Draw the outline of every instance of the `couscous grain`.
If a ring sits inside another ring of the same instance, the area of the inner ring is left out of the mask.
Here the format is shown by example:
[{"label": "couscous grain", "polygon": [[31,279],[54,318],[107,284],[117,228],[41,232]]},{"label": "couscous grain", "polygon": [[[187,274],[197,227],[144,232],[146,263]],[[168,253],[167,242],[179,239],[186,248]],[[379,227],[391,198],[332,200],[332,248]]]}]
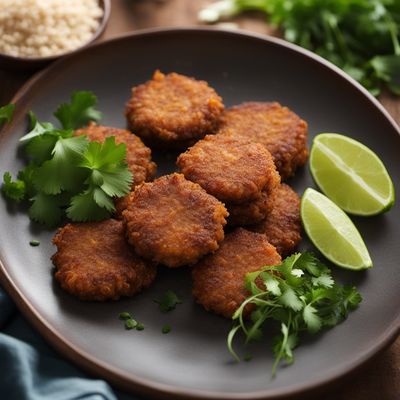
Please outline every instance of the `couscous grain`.
[{"label": "couscous grain", "polygon": [[88,43],[99,26],[103,11],[99,4],[98,0],[70,0],[66,1],[60,0],[0,0],[0,53],[13,56],[34,58],[59,55],[76,49]]}]

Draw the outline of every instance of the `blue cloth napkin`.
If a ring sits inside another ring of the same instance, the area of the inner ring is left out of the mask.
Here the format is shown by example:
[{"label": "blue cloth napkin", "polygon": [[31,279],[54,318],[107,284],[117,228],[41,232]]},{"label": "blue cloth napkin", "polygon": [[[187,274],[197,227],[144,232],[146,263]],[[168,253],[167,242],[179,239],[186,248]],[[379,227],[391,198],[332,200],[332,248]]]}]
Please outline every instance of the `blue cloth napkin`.
[{"label": "blue cloth napkin", "polygon": [[80,400],[84,399],[93,400],[104,400],[129,399],[124,394],[115,394],[107,383],[101,380],[91,379],[52,350],[24,319],[18,311],[10,298],[0,286],[0,395],[1,399],[24,400]]}]

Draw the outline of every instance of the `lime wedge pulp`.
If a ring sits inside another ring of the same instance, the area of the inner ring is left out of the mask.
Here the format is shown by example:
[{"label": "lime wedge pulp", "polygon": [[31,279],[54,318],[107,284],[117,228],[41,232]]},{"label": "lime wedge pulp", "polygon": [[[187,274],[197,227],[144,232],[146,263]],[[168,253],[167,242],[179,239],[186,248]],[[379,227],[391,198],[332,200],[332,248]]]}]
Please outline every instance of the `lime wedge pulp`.
[{"label": "lime wedge pulp", "polygon": [[364,145],[353,139],[342,135],[331,133],[318,134],[314,139],[310,155],[310,167],[313,178],[322,191],[341,208],[351,214],[364,216],[375,215],[389,210],[394,203],[395,196],[393,183],[384,165],[377,155]]},{"label": "lime wedge pulp", "polygon": [[309,188],[303,194],[301,202],[301,217],[304,228],[310,239],[322,254],[333,263],[348,269],[357,270],[366,269],[372,267],[372,262],[369,253],[361,236],[351,220],[338,206],[325,196],[313,189]]}]

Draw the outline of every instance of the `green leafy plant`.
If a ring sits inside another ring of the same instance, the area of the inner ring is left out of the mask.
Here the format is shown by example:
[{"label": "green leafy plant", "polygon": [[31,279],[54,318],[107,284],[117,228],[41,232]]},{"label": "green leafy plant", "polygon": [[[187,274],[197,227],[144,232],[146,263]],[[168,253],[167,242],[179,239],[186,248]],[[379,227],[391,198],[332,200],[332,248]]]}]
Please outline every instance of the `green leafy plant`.
[{"label": "green leafy plant", "polygon": [[201,12],[199,16],[203,21],[212,22],[225,17],[230,17],[247,10],[258,10],[268,14],[270,22],[280,28],[285,39],[317,53],[338,66],[362,84],[374,95],[378,95],[385,85],[393,94],[400,95],[400,47],[399,43],[400,27],[400,2],[396,0],[222,0],[212,4]]},{"label": "green leafy plant", "polygon": [[70,103],[62,104],[54,114],[61,124],[61,128],[56,128],[52,123],[39,121],[34,114],[30,111],[31,130],[20,139],[30,160],[28,166],[18,173],[16,181],[8,171],[3,176],[2,190],[5,196],[16,202],[26,200],[30,202],[29,215],[31,219],[51,227],[56,226],[66,216],[76,222],[100,220],[108,218],[115,209],[112,198],[123,196],[129,192],[133,177],[126,164],[126,144],[116,144],[114,136],[107,138],[104,143],[89,142],[85,136],[73,136],[73,130],[101,117],[101,113],[95,109],[97,99],[92,93],[81,91],[73,94]]},{"label": "green leafy plant", "polygon": [[[310,253],[297,253],[285,259],[279,266],[265,266],[261,270],[247,274],[245,280],[245,285],[250,294],[233,315],[234,324],[228,335],[227,340],[228,349],[234,358],[239,361],[239,357],[233,348],[233,340],[238,332],[242,332],[246,338],[245,343],[262,338],[262,327],[267,320],[278,321],[280,333],[274,340],[273,352],[275,357],[272,373],[275,375],[277,367],[282,359],[289,364],[293,363],[294,359],[293,351],[298,344],[302,332],[313,334],[317,333],[323,328],[331,328],[347,317],[349,311],[355,309],[362,300],[361,296],[355,288],[350,286],[341,286],[334,282],[329,269]],[[252,310],[249,319],[244,318],[248,315],[249,306]]]}]

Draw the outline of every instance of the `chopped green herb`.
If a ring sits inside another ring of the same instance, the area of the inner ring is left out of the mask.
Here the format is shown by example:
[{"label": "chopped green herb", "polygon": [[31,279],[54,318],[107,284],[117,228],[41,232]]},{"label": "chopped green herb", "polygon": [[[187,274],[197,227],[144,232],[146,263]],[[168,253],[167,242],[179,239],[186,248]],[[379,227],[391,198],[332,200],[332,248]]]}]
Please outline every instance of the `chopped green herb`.
[{"label": "chopped green herb", "polygon": [[166,334],[170,333],[171,329],[170,325],[164,325],[162,329],[162,333],[165,334]]},{"label": "chopped green herb", "polygon": [[28,200],[31,204],[29,215],[32,220],[54,227],[66,216],[75,222],[94,221],[108,218],[115,210],[113,198],[123,196],[129,192],[133,178],[126,163],[126,144],[116,144],[114,137],[107,138],[105,143],[89,142],[85,136],[73,137],[73,129],[77,128],[91,120],[97,120],[101,114],[92,107],[96,104],[96,96],[87,92],[77,92],[73,94],[71,103],[61,105],[55,114],[62,124],[63,129],[58,129],[51,123],[39,121],[31,111],[31,130],[19,140],[25,144],[25,150],[31,161],[27,167],[18,173],[18,178],[14,180],[9,172],[4,173],[2,191],[6,197],[14,201]]},{"label": "chopped green herb", "polygon": [[[228,349],[234,358],[239,361],[239,358],[233,348],[233,341],[237,331],[242,331],[246,337],[246,343],[253,340],[259,340],[262,336],[262,327],[265,321],[269,319],[276,321],[280,324],[280,334],[275,338],[273,349],[275,357],[272,373],[274,375],[281,360],[285,360],[287,364],[293,363],[294,359],[293,351],[298,344],[301,332],[315,334],[323,328],[333,327],[347,317],[348,313],[356,308],[362,299],[356,288],[349,286],[341,286],[334,282],[329,269],[310,253],[298,253],[287,258],[278,266],[265,266],[261,270],[247,274],[245,280],[245,286],[251,295],[241,304],[232,317],[234,324],[228,335],[227,340]],[[251,303],[254,307],[249,322],[244,319],[245,307]],[[262,288],[260,282],[264,283]]]},{"label": "chopped green herb", "polygon": [[5,122],[11,122],[14,113],[15,107],[15,105],[13,104],[10,104],[0,107],[0,125],[4,123]]},{"label": "chopped green herb", "polygon": [[2,191],[5,196],[17,202],[19,202],[24,199],[26,190],[25,183],[25,182],[19,179],[17,179],[13,181],[12,178],[11,174],[9,172],[5,172],[3,176],[3,180]]},{"label": "chopped green herb", "polygon": [[248,362],[252,360],[252,356],[248,354],[244,356],[243,359],[245,362]]},{"label": "chopped green herb", "polygon": [[141,331],[144,330],[144,324],[139,322],[138,321],[136,328],[137,331]]},{"label": "chopped green herb", "polygon": [[124,320],[132,319],[132,317],[130,313],[128,312],[121,312],[119,315],[119,319]]},{"label": "chopped green herb", "polygon": [[138,323],[137,322],[137,321],[131,318],[130,319],[126,319],[125,322],[125,327],[128,331],[129,330],[136,328]]},{"label": "chopped green herb", "polygon": [[35,247],[39,246],[40,244],[40,242],[36,240],[33,240],[29,242],[30,246]]},{"label": "chopped green herb", "polygon": [[293,42],[316,53],[334,63],[362,84],[374,95],[378,95],[385,85],[394,94],[400,95],[400,4],[398,0],[250,0],[221,0],[211,4],[200,12],[199,18],[206,22],[214,22],[221,18],[231,17],[247,10],[258,10],[267,14],[271,23],[280,28],[286,40]]},{"label": "chopped green herb", "polygon": [[167,290],[163,295],[160,300],[154,300],[159,306],[159,310],[162,312],[167,312],[172,310],[176,308],[176,305],[181,304],[182,302],[176,294],[171,290]]}]

